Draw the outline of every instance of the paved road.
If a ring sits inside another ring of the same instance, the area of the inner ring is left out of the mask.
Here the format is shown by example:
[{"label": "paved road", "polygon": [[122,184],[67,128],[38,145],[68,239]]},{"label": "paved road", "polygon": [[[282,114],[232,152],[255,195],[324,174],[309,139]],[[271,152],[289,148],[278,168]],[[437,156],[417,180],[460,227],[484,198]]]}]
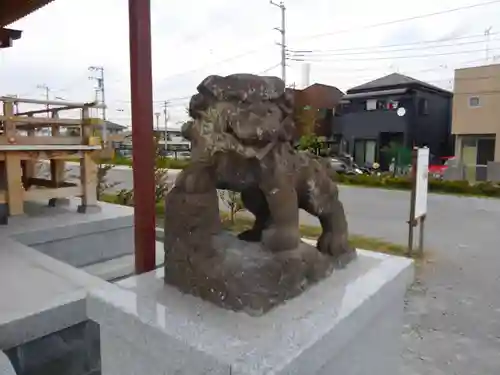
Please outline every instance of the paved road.
[{"label": "paved road", "polygon": [[[500,200],[456,197],[430,194],[429,199],[429,212],[426,227],[426,242],[430,261],[421,268],[417,281],[408,294],[406,313],[404,364],[400,375],[499,375],[500,368]],[[405,245],[407,237],[406,221],[409,209],[409,193],[405,192],[348,187],[341,187],[341,198],[345,205],[351,232],[385,239]],[[115,188],[130,188],[132,183],[131,171],[126,170],[113,170],[108,174],[110,181],[123,182]],[[300,221],[305,224],[317,224],[317,220],[303,212]]]}]

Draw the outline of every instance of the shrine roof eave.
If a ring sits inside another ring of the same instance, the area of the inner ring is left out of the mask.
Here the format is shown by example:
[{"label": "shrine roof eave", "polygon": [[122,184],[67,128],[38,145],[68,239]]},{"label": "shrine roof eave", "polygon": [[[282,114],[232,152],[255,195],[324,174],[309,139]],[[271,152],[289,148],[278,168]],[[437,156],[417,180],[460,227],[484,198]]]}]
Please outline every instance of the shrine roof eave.
[{"label": "shrine roof eave", "polygon": [[0,0],[0,28],[7,26],[20,19],[30,14],[53,1],[54,0]]}]

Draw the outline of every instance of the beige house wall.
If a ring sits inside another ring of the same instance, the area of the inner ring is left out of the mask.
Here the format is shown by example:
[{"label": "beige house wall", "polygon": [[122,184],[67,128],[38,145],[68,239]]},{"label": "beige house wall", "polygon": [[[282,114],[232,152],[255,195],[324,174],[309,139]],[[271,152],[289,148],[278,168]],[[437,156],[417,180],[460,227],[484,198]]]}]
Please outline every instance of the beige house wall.
[{"label": "beige house wall", "polygon": [[[496,140],[495,160],[500,162],[500,64],[484,66],[471,68],[459,69],[455,71],[455,78],[453,106],[452,133],[456,135],[479,134],[496,134]],[[479,107],[470,107],[470,97],[479,97]],[[459,152],[461,142],[457,136],[456,148]]]}]

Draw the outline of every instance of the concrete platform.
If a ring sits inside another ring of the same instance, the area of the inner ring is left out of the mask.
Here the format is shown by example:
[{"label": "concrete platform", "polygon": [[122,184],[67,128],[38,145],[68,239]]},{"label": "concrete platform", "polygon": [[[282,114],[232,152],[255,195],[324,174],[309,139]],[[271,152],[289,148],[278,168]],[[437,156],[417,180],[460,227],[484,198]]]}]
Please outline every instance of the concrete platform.
[{"label": "concrete platform", "polygon": [[[23,244],[36,249],[43,253],[76,267],[81,267],[133,253],[133,208],[99,202],[100,212],[85,214],[77,213],[79,199],[71,199],[68,205],[57,207],[48,207],[46,202],[31,202],[25,206],[26,215],[10,218],[8,225],[0,226],[0,238],[9,237]],[[112,243],[108,240],[113,237]]]},{"label": "concrete platform", "polygon": [[2,237],[0,244],[0,350],[8,349],[87,320],[85,301],[87,291],[97,287],[106,288],[106,283],[102,280],[45,255],[34,249],[26,246],[9,238]]},{"label": "concrete platform", "polygon": [[[96,288],[116,288],[102,279],[122,277],[133,273],[133,212],[131,208],[101,203],[101,212],[93,214],[80,214],[75,211],[79,200],[71,200],[66,207],[47,207],[47,202],[27,204],[26,216],[12,218],[7,226],[0,226],[0,350],[8,355],[18,375],[58,374],[73,375],[100,374],[100,334],[98,325],[88,319],[86,312],[86,297],[89,290]],[[94,275],[76,267],[92,271]],[[157,249],[163,249],[160,242]]]},{"label": "concrete platform", "polygon": [[413,279],[413,268],[411,260],[363,251],[359,251],[359,259],[315,286],[302,295],[260,317],[255,317],[222,309],[189,295],[185,295],[163,283],[163,269],[121,281],[116,284],[123,289],[111,291],[104,288],[91,292],[87,304],[87,315],[101,326],[102,371],[104,375],[159,374],[187,374],[191,375],[212,374],[250,375],[305,374],[382,375],[396,373],[400,354],[404,293]]}]

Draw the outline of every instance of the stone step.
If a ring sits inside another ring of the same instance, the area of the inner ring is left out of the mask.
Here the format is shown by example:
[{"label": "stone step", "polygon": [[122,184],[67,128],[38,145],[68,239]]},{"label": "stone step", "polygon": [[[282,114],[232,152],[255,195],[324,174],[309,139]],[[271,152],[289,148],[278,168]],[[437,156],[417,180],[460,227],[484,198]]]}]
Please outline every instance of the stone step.
[{"label": "stone step", "polygon": [[0,351],[0,374],[3,375],[16,375],[16,373],[8,357],[4,353]]},{"label": "stone step", "polygon": [[[131,254],[105,261],[86,266],[81,268],[84,271],[92,275],[111,282],[116,281],[125,277],[132,276],[134,273],[135,256]],[[156,241],[156,266],[159,267],[164,264],[164,257],[163,242]]]}]

